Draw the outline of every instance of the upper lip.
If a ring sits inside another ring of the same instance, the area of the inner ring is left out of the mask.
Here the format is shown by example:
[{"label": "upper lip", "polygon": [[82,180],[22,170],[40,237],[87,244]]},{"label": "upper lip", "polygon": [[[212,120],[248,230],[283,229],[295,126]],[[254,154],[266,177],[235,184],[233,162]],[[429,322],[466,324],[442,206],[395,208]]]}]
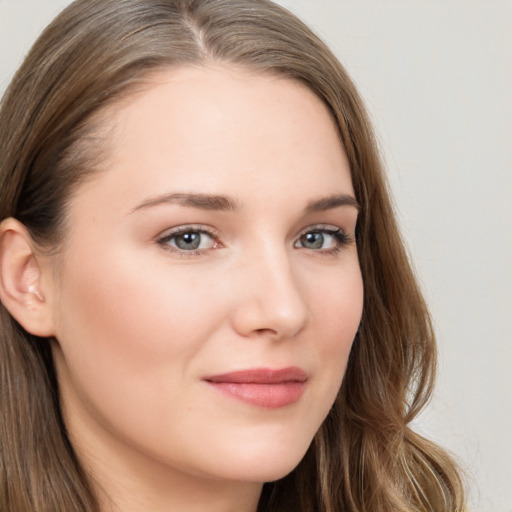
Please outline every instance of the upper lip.
[{"label": "upper lip", "polygon": [[293,366],[279,369],[259,368],[241,370],[217,375],[207,376],[204,380],[215,383],[244,383],[267,384],[276,384],[290,382],[305,382],[308,378],[307,373],[300,368]]}]

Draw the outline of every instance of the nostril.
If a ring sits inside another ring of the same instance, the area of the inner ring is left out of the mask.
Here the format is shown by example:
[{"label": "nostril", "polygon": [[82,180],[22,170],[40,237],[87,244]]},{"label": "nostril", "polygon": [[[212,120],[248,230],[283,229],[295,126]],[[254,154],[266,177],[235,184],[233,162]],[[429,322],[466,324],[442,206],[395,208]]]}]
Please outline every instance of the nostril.
[{"label": "nostril", "polygon": [[270,335],[274,336],[277,335],[277,331],[273,329],[265,328],[260,328],[262,329],[257,329],[253,332],[258,335],[268,336]]}]

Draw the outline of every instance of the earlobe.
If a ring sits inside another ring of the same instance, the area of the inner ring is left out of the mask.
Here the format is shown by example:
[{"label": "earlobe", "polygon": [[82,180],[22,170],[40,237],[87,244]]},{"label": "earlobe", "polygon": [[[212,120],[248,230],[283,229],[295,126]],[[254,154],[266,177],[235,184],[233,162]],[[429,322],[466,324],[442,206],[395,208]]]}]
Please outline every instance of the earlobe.
[{"label": "earlobe", "polygon": [[46,337],[54,335],[51,307],[45,292],[42,288],[42,268],[40,258],[36,253],[32,239],[24,225],[13,218],[9,218],[0,223],[0,300],[10,313],[26,331],[37,336]]}]

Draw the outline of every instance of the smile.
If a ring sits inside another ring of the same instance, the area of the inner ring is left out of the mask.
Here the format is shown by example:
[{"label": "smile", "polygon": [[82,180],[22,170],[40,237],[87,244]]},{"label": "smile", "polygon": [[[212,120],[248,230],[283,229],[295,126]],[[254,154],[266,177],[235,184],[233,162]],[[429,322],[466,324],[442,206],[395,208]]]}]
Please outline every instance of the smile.
[{"label": "smile", "polygon": [[208,377],[203,380],[213,388],[226,395],[251,405],[272,409],[282,408],[297,402],[301,397],[305,390],[308,378],[306,372],[296,366],[277,370],[265,369],[252,369],[239,371]]}]

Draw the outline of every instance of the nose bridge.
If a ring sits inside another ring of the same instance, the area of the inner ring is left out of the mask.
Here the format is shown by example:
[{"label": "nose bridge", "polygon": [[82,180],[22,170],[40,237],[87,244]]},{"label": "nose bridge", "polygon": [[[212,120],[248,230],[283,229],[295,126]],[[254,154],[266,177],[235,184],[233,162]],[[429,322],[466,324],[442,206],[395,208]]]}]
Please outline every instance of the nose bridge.
[{"label": "nose bridge", "polygon": [[309,317],[305,294],[300,282],[300,278],[293,266],[291,254],[283,244],[273,243],[268,241],[264,244],[260,244],[257,250],[251,251],[251,255],[243,258],[241,282],[242,288],[236,302],[235,312],[236,326],[239,331],[245,335],[268,333],[280,338],[292,337],[303,329]]}]

